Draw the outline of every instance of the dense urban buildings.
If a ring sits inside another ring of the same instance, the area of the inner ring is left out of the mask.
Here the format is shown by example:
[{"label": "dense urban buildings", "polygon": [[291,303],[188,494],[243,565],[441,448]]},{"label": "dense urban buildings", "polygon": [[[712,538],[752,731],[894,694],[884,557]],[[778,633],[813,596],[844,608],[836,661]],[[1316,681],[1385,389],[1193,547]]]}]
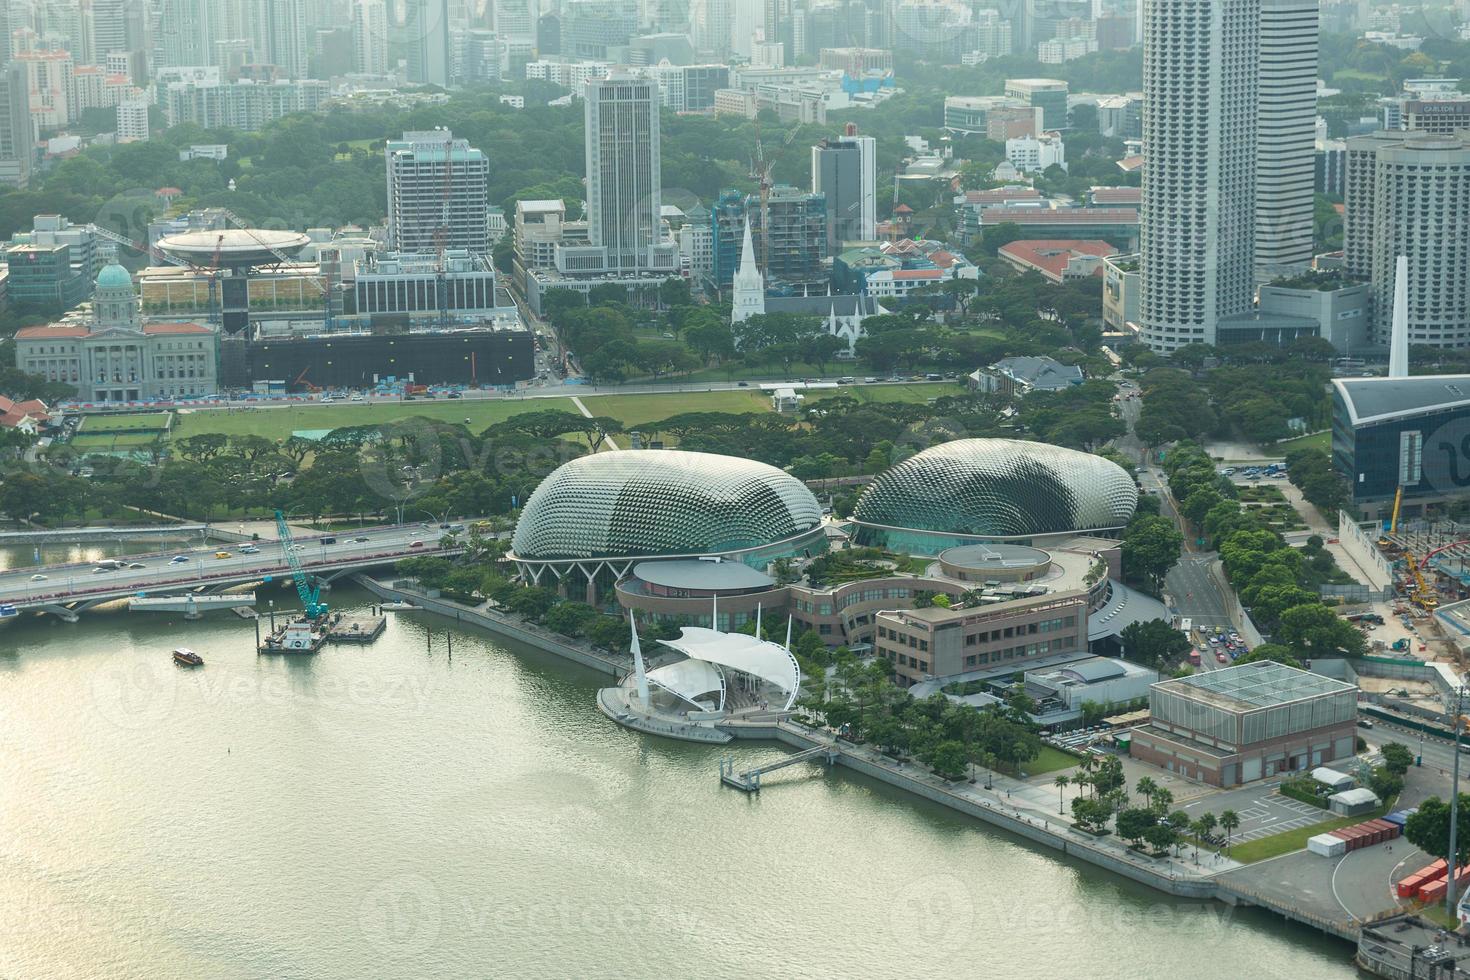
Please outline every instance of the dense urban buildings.
[{"label": "dense urban buildings", "polygon": [[1259,54],[1259,4],[1253,0],[1224,0],[1220,3],[1145,3],[1143,141],[1147,149],[1140,214],[1141,320],[1142,340],[1155,350],[1168,351],[1192,343],[1214,344],[1219,319],[1250,311],[1253,286]]}]

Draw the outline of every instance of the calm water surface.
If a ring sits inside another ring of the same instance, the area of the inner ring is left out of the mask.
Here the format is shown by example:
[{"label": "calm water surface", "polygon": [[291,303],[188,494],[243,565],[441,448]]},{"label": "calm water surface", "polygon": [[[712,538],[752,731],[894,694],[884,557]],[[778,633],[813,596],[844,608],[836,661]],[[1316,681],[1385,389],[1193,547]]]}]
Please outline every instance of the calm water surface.
[{"label": "calm water surface", "polygon": [[[1350,948],[1270,916],[1206,904],[1181,904],[855,775],[799,766],[773,777],[758,797],[719,787],[718,756],[732,750],[743,761],[779,756],[780,747],[737,743],[731,750],[645,739],[615,727],[592,705],[600,675],[419,616],[398,616],[373,647],[332,647],[310,658],[256,657],[252,623],[219,613],[199,623],[103,608],[71,626],[45,618],[0,630],[0,977],[916,977],[1351,977]],[[186,643],[208,661],[194,672],[173,667],[169,650]],[[332,597],[341,608],[367,605],[366,594],[340,588]],[[31,564],[31,549],[0,552],[0,566]],[[47,560],[101,556],[103,549],[50,550]]]}]

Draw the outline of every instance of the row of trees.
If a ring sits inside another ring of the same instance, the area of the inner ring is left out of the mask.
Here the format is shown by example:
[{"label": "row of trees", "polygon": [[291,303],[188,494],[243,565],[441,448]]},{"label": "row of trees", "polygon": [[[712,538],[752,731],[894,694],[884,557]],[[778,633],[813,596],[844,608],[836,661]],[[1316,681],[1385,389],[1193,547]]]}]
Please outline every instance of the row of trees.
[{"label": "row of trees", "polygon": [[1089,754],[1083,758],[1079,770],[1071,776],[1060,774],[1053,780],[1059,791],[1059,813],[1068,786],[1075,786],[1084,791],[1072,799],[1071,808],[1074,820],[1080,828],[1094,834],[1106,834],[1110,822],[1118,836],[1137,847],[1148,846],[1155,854],[1165,854],[1172,848],[1176,849],[1192,836],[1197,860],[1198,843],[1212,839],[1217,827],[1224,832],[1227,848],[1233,831],[1240,826],[1240,817],[1232,810],[1223,810],[1219,817],[1205,812],[1195,819],[1185,810],[1169,811],[1174,802],[1173,793],[1148,776],[1140,777],[1134,791],[1143,798],[1143,806],[1132,805],[1120,760],[1116,757],[1101,757]]},{"label": "row of trees", "polygon": [[1316,656],[1362,656],[1367,646],[1361,634],[1322,601],[1317,587],[1329,581],[1346,580],[1316,536],[1303,550],[1289,547],[1279,533],[1264,525],[1256,515],[1240,507],[1234,486],[1217,472],[1214,461],[1195,445],[1182,445],[1171,451],[1165,465],[1171,491],[1182,513],[1208,538],[1219,552],[1228,577],[1260,628],[1278,638],[1279,644],[1264,644],[1236,663],[1263,658],[1289,663]]}]

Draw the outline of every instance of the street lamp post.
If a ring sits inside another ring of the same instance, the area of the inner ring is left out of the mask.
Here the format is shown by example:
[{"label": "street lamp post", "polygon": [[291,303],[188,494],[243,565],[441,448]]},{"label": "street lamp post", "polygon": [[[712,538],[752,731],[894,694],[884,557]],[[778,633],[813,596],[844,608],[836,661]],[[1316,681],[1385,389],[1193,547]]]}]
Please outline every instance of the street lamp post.
[{"label": "street lamp post", "polygon": [[1459,797],[1458,782],[1460,767],[1460,749],[1463,726],[1463,710],[1465,691],[1463,685],[1456,688],[1453,712],[1454,740],[1454,754],[1451,790],[1451,806],[1447,863],[1449,869],[1446,896],[1446,910],[1453,917],[1456,913],[1458,863],[1457,859],[1458,801]]}]

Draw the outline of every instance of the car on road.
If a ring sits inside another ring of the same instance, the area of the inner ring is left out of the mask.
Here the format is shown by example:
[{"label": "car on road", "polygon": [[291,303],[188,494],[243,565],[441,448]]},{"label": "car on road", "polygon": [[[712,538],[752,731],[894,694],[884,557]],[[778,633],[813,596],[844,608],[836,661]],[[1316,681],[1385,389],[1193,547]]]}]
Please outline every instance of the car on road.
[{"label": "car on road", "polygon": [[446,397],[450,399],[462,399],[462,394],[457,391],[453,391],[448,393]]},{"label": "car on road", "polygon": [[1360,719],[1357,723],[1357,727],[1371,729],[1375,726],[1372,720],[1366,719]]},{"label": "car on road", "polygon": [[878,383],[879,378],[870,376],[863,379],[865,384],[874,384]]},{"label": "car on road", "polygon": [[849,376],[845,376],[840,378],[839,379],[839,384],[850,385],[856,383],[856,378]]},{"label": "car on road", "polygon": [[222,550],[215,553],[214,557],[219,560],[224,560],[232,558],[233,556],[230,552]]},{"label": "car on road", "polygon": [[175,565],[187,563],[191,560],[189,556],[183,555],[175,555],[168,564]]},{"label": "car on road", "polygon": [[357,393],[352,395],[350,400],[354,402],[362,402],[366,399],[361,393]]},{"label": "car on road", "polygon": [[737,387],[750,387],[749,382],[743,380],[738,382],[737,383]]},{"label": "car on road", "polygon": [[415,549],[424,547],[424,542],[420,540],[415,540],[410,542],[408,547],[411,549]]},{"label": "car on road", "polygon": [[239,548],[239,553],[243,555],[254,555],[260,553],[260,549],[254,545],[246,545]]},{"label": "car on road", "polygon": [[97,567],[92,570],[92,575],[110,573],[113,569],[106,567]]},{"label": "car on road", "polygon": [[144,563],[138,562],[131,562],[127,567],[131,570],[137,570],[144,569],[147,567]]},{"label": "car on road", "polygon": [[30,577],[30,581],[35,582],[47,581],[49,577],[43,574],[35,574]]},{"label": "car on road", "polygon": [[370,539],[365,536],[359,536],[353,539],[355,543],[369,543]]}]

